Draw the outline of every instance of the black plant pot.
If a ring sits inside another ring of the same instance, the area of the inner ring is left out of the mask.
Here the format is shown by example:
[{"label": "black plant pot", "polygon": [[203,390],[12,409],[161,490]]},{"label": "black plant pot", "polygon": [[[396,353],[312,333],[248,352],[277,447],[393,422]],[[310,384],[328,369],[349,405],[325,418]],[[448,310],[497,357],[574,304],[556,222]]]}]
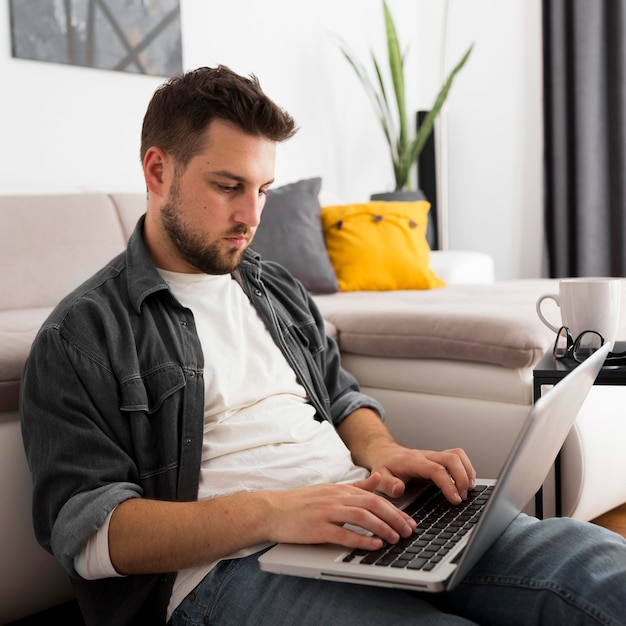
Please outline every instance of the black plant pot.
[{"label": "black plant pot", "polygon": [[407,202],[423,200],[427,200],[427,199],[423,192],[419,190],[406,190],[387,192],[377,193],[370,195],[370,200],[375,201],[407,201]]}]

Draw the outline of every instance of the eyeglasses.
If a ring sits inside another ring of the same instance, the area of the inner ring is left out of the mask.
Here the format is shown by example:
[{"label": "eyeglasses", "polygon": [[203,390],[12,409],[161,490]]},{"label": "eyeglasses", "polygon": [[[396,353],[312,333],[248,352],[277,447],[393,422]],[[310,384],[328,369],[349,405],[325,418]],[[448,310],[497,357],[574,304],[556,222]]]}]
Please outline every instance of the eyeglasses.
[{"label": "eyeglasses", "polygon": [[553,356],[557,359],[571,358],[580,364],[604,344],[604,339],[601,334],[596,331],[590,330],[582,331],[574,341],[569,329],[563,325],[558,331],[553,350]]}]

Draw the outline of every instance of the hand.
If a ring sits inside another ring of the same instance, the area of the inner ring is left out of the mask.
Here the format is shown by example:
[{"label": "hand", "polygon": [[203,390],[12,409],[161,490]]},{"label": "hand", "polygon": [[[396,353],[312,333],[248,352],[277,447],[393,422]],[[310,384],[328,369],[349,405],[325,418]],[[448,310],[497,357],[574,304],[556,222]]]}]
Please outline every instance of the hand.
[{"label": "hand", "polygon": [[476,473],[466,453],[460,447],[439,452],[428,450],[413,450],[402,446],[397,443],[379,417],[370,409],[360,408],[347,417],[338,428],[338,432],[350,450],[354,461],[360,466],[368,468],[371,472],[380,474],[380,484],[378,490],[390,497],[397,498],[404,494],[405,483],[411,480],[430,480],[436,484],[451,503],[456,504],[467,498],[467,491],[475,486]]},{"label": "hand", "polygon": [[451,503],[456,504],[467,498],[467,492],[475,486],[476,473],[466,453],[460,448],[450,449],[438,452],[429,450],[415,450],[403,447],[393,442],[387,442],[376,447],[376,451],[373,456],[372,471],[380,474],[381,478],[378,489],[390,497],[397,498],[404,493],[405,483],[412,479],[432,480]]},{"label": "hand", "polygon": [[[415,528],[415,521],[383,497],[372,492],[380,487],[381,476],[375,473],[365,480],[352,484],[324,484],[268,494],[273,502],[273,520],[269,520],[271,540],[276,542],[297,543],[332,543],[352,548],[371,550],[381,549],[383,541],[396,544],[401,537],[409,537]],[[345,526],[346,523],[372,534],[364,534]]]}]

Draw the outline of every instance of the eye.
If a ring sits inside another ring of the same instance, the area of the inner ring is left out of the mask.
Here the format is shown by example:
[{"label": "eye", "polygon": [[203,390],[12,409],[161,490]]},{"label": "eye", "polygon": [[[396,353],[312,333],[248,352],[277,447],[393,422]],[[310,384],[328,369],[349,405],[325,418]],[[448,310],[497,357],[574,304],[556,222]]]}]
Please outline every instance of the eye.
[{"label": "eye", "polygon": [[233,185],[227,185],[222,184],[218,185],[219,189],[225,193],[231,193],[236,191],[238,187],[239,186]]}]

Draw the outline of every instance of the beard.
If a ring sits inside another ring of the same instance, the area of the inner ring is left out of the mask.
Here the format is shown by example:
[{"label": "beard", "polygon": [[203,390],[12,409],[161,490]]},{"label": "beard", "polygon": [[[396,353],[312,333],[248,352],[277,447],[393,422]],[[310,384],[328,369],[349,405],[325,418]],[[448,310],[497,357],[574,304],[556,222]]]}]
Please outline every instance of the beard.
[{"label": "beard", "polygon": [[[204,237],[196,234],[186,227],[181,215],[180,202],[180,191],[178,181],[173,182],[169,201],[163,206],[161,214],[163,227],[170,240],[182,258],[192,266],[204,273],[212,275],[220,275],[232,273],[239,265],[247,247],[223,251],[219,246],[223,244],[221,239],[209,244]],[[227,237],[233,237],[241,235],[250,235],[250,229],[244,224],[239,224],[223,235]]]}]

